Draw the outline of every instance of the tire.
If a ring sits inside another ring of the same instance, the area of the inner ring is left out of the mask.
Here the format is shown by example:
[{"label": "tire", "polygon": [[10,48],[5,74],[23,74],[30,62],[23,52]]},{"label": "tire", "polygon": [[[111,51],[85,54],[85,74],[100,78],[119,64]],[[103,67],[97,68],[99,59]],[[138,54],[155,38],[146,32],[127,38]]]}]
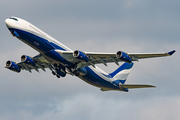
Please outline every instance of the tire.
[{"label": "tire", "polygon": [[79,76],[79,73],[76,69],[74,72],[75,76]]},{"label": "tire", "polygon": [[56,74],[57,78],[61,78],[59,77],[61,76],[57,75]]},{"label": "tire", "polygon": [[57,75],[56,74],[53,70],[52,73],[53,75]]}]

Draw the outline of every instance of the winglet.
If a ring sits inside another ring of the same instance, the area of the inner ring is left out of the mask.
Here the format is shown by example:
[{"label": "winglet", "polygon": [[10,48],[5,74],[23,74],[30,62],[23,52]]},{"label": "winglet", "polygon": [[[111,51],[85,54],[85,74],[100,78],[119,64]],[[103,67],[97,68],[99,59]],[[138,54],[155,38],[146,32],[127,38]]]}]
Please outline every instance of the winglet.
[{"label": "winglet", "polygon": [[174,50],[167,53],[167,54],[171,55],[175,53],[173,52],[177,52]]}]

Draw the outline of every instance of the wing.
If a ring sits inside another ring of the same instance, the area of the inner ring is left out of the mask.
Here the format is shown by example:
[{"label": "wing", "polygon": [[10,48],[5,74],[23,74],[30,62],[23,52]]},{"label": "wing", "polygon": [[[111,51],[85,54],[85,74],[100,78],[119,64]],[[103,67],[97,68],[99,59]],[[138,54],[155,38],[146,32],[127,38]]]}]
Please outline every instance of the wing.
[{"label": "wing", "polygon": [[[67,60],[73,63],[80,63],[77,65],[79,65],[78,67],[80,68],[85,67],[91,65],[94,67],[95,67],[95,64],[101,64],[101,63],[105,65],[106,67],[108,62],[109,63],[113,62],[117,64],[118,65],[120,64],[117,62],[123,62],[121,61],[129,62],[125,59],[122,59],[125,57],[132,60],[133,61],[138,61],[138,59],[151,58],[158,57],[171,56],[175,51],[175,50],[165,53],[127,53],[120,51],[119,51],[116,53],[106,53],[90,52],[80,52],[82,53],[89,58],[89,60],[85,62],[80,62],[83,61],[75,57],[74,56],[74,52],[72,51],[68,51],[54,50],[57,52]],[[120,52],[121,54],[121,55],[119,54]]]},{"label": "wing", "polygon": [[30,72],[32,71],[30,70],[34,70],[33,69],[37,71],[38,73],[40,68],[41,69],[44,71],[45,71],[45,68],[50,68],[48,69],[52,70],[52,67],[50,63],[40,54],[36,56],[35,56],[31,59],[33,59],[33,62],[34,60],[36,64],[34,65],[27,64],[23,62],[20,62],[16,64],[22,69],[20,70],[26,70]]},{"label": "wing", "polygon": [[150,58],[159,57],[170,56],[176,51],[175,50],[165,53],[131,53],[129,54],[132,58],[135,57],[135,59],[139,59]]},{"label": "wing", "polygon": [[122,85],[121,86],[121,87],[130,89],[137,88],[145,88],[154,87],[156,86],[150,85],[142,85],[136,84],[138,85],[132,84],[124,84]]}]

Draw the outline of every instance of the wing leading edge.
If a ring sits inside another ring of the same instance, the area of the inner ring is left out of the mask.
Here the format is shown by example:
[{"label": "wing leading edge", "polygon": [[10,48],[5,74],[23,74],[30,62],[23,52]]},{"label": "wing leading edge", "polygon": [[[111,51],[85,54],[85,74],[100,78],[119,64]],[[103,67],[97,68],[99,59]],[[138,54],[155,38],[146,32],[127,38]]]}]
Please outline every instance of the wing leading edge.
[{"label": "wing leading edge", "polygon": [[[73,63],[77,63],[80,62],[79,68],[85,67],[91,65],[94,67],[96,67],[93,65],[98,64],[105,64],[103,65],[107,66],[107,63],[111,63],[113,62],[117,64],[118,65],[120,64],[117,62],[122,62],[123,60],[117,58],[117,53],[106,53],[90,52],[83,52],[87,57],[88,55],[89,61],[87,62],[83,62],[80,60],[74,57],[73,56],[73,51],[68,51],[56,50],[54,50],[62,56],[67,60]],[[138,61],[138,59],[152,58],[159,57],[171,56],[175,51],[174,49],[173,51],[172,51],[165,53],[126,53],[131,59],[133,61]]]}]

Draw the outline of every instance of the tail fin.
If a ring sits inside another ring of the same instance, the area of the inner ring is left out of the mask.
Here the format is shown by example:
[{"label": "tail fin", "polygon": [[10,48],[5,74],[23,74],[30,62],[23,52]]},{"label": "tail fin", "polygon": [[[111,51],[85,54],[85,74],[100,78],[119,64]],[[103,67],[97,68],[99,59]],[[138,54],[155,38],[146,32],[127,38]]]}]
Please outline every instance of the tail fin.
[{"label": "tail fin", "polygon": [[124,84],[129,74],[132,67],[133,67],[133,63],[131,61],[130,65],[129,63],[125,63],[118,68],[118,69],[113,72],[109,74],[112,78],[113,76],[113,81],[114,79],[113,83],[119,85],[119,83]]}]

